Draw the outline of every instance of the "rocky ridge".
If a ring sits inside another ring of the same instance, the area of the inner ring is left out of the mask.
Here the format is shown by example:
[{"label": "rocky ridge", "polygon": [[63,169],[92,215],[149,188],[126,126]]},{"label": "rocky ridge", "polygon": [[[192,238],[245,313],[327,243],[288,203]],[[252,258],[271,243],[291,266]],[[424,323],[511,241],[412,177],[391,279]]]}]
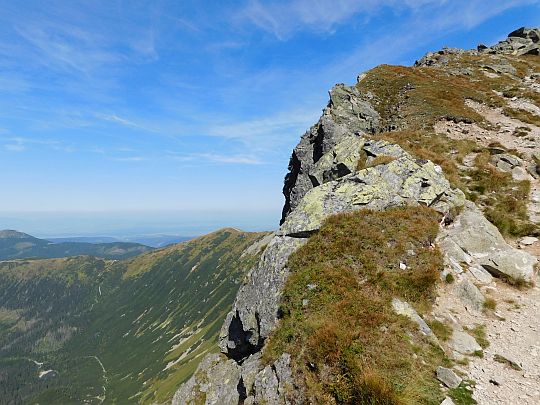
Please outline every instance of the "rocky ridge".
[{"label": "rocky ridge", "polygon": [[[365,208],[380,210],[406,205],[426,205],[440,212],[442,219],[438,245],[444,255],[445,271],[440,275],[444,281],[450,275],[457,280],[450,291],[442,292],[442,299],[455,299],[477,313],[481,314],[487,301],[485,287],[493,284],[495,276],[525,283],[534,282],[537,256],[511,246],[474,203],[467,201],[464,193],[450,184],[441,167],[428,160],[416,158],[398,145],[373,137],[397,128],[387,124],[373,102],[373,93],[360,91],[358,87],[339,84],[330,91],[330,100],[318,123],[303,135],[291,158],[284,186],[285,204],[280,228],[274,233],[257,265],[252,269],[240,290],[221,330],[219,344],[222,355],[208,355],[199,366],[193,377],[177,391],[172,404],[203,403],[210,404],[303,403],[302,393],[294,379],[290,364],[290,354],[284,353],[274,364],[265,365],[261,360],[261,349],[279,321],[279,304],[283,287],[289,273],[287,258],[321,227],[322,222],[331,215]],[[534,29],[519,29],[510,34],[508,39],[490,48],[480,46],[478,51],[445,50],[428,54],[416,63],[417,68],[445,66],[452,58],[465,52],[499,55],[538,55],[538,30]],[[482,349],[470,332],[457,321],[452,324],[453,336],[446,342],[440,342],[441,346],[450,357],[462,361]],[[404,312],[422,327],[427,326],[422,317],[411,308]],[[454,385],[459,378],[445,369],[439,372]],[[467,74],[466,67],[457,72],[452,66],[450,74]],[[436,309],[431,316],[445,318]],[[401,302],[398,308],[408,308],[408,304]]]}]

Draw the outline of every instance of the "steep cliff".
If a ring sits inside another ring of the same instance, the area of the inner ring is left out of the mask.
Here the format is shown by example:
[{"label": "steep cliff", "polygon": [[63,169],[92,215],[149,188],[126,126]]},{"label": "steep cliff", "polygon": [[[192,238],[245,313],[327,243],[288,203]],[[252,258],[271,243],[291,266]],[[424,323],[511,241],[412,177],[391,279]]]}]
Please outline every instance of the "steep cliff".
[{"label": "steep cliff", "polygon": [[[475,311],[479,319],[493,315],[493,299],[487,292],[502,280],[523,287],[534,285],[538,260],[538,193],[540,134],[540,89],[539,30],[522,28],[510,34],[508,39],[490,48],[482,46],[472,52],[448,48],[426,55],[412,67],[382,65],[359,76],[356,86],[336,85],[330,92],[330,100],[319,121],[302,138],[292,154],[284,187],[285,203],[280,227],[272,236],[258,264],[248,274],[221,329],[219,346],[223,354],[207,356],[191,379],[176,392],[173,404],[198,403],[387,403],[391,404],[438,403],[448,394],[447,403],[473,400],[468,370],[451,370],[458,362],[465,363],[474,355],[482,355],[481,330],[462,322],[440,303],[455,300],[463,311]],[[515,237],[528,236],[527,249],[515,249]],[[436,381],[441,380],[447,388],[442,389]],[[382,341],[397,342],[389,346]]]}]

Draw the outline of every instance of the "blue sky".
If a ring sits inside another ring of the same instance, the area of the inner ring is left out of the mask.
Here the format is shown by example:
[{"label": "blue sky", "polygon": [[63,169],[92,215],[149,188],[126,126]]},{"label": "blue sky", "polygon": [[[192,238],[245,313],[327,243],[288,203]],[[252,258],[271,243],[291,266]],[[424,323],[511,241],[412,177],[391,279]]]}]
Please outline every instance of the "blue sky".
[{"label": "blue sky", "polygon": [[[278,218],[283,202],[281,189],[290,153],[302,133],[316,121],[327,100],[327,90],[337,82],[353,83],[358,73],[381,63],[411,64],[425,52],[445,45],[470,48],[481,42],[493,44],[515,28],[540,24],[540,1],[416,0],[168,1],[50,1],[0,1],[0,147],[1,229],[11,225],[10,218],[22,218],[30,212],[55,212],[54,218],[86,212],[103,213],[102,218],[112,218],[117,211],[136,218],[166,213],[219,212],[226,219],[228,212],[250,212],[250,218]],[[85,233],[89,226],[71,219],[71,232]]]}]

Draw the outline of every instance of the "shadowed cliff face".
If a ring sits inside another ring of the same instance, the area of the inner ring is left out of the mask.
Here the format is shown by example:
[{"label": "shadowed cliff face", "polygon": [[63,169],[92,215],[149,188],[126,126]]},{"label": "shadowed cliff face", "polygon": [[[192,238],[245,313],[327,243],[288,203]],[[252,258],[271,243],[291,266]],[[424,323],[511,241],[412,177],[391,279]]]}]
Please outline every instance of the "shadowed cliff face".
[{"label": "shadowed cliff face", "polygon": [[[305,324],[311,300],[304,299],[293,320],[279,321],[285,315],[280,310],[284,289],[290,274],[289,257],[311,239],[336,214],[353,213],[363,209],[391,212],[397,207],[410,207],[414,216],[422,212],[419,205],[430,207],[441,227],[441,262],[437,265],[444,279],[462,258],[473,267],[476,275],[486,280],[492,276],[533,280],[536,258],[511,247],[500,234],[535,232],[527,212],[530,186],[536,179],[538,162],[530,151],[523,153],[523,169],[531,179],[521,180],[499,170],[508,166],[513,170],[515,159],[490,159],[491,154],[510,153],[509,147],[484,143],[475,138],[459,139],[439,130],[443,122],[477,127],[494,134],[498,132],[475,103],[528,119],[531,124],[540,120],[510,107],[505,92],[514,92],[523,84],[536,81],[540,76],[537,52],[537,30],[522,29],[512,33],[510,38],[491,48],[480,47],[478,52],[447,49],[426,55],[413,67],[382,65],[359,76],[356,86],[337,85],[330,92],[330,100],[319,121],[302,136],[291,157],[283,190],[285,201],[280,227],[269,242],[258,264],[253,267],[237,295],[220,333],[220,348],[224,357],[208,357],[188,383],[180,388],[172,403],[185,404],[197,397],[202,403],[211,403],[213,398],[227,398],[229,404],[244,403],[347,403],[346,392],[358,398],[371,398],[378,388],[389,394],[389,403],[413,403],[414,392],[403,393],[397,381],[390,381],[388,387],[363,374],[357,385],[364,391],[340,391],[339,383],[344,381],[323,366],[314,363],[307,368],[299,353],[275,352],[261,359],[269,340],[291,336],[291,330],[282,330],[284,323],[315,332],[320,323]],[[432,302],[424,302],[420,314],[407,302],[384,303],[384,311],[398,311],[428,332],[426,321]],[[482,296],[473,282],[453,272],[452,277],[460,278],[461,296]],[[288,286],[301,295],[317,293],[317,287],[307,283]],[[388,264],[386,271],[412,271],[404,260]],[[353,273],[363,264],[350,258],[340,271]],[[371,357],[378,353],[363,353],[359,347],[343,350],[346,355]],[[529,97],[538,102],[534,83],[528,90],[518,91],[518,97]],[[379,278],[365,283],[365,290],[382,288]],[[216,379],[225,369],[234,377],[226,384]],[[530,127],[531,143],[538,147],[535,129]],[[340,335],[339,324],[327,332]],[[323,382],[318,391],[313,391],[315,381]],[[474,253],[467,252],[467,244],[474,245]],[[437,350],[452,351],[442,343]],[[436,402],[442,393],[437,391],[432,398]],[[396,240],[386,240],[390,250]],[[426,376],[435,375],[435,369],[426,371]],[[386,375],[388,370],[380,369],[378,375]],[[405,230],[395,238],[406,238]],[[323,306],[320,314],[331,312]],[[330,352],[338,358],[342,353]],[[406,351],[389,356],[398,357]],[[485,216],[497,226],[490,225]]]},{"label": "shadowed cliff face", "polygon": [[[321,184],[311,173],[313,168],[321,158],[340,142],[343,136],[353,133],[376,133],[379,129],[379,115],[370,104],[366,95],[361,93],[353,87],[346,86],[341,84],[334,87],[330,92],[330,101],[318,123],[302,136],[300,142],[294,150],[291,157],[288,168],[289,172],[285,178],[283,191],[285,198],[285,202],[280,225],[284,222],[287,215],[296,208],[299,202],[309,190]],[[342,175],[350,173],[350,169],[345,171],[338,161],[333,170]]]}]

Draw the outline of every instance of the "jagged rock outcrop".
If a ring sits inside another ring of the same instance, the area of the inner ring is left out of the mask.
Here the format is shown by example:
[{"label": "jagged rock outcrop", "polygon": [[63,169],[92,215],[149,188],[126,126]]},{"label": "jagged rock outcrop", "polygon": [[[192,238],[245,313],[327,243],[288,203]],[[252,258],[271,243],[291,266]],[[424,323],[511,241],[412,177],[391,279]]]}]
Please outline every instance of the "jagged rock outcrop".
[{"label": "jagged rock outcrop", "polygon": [[483,45],[478,45],[478,51],[482,52],[517,55],[524,55],[528,54],[533,55],[539,55],[540,41],[540,30],[538,29],[522,27],[508,34],[508,38],[491,47],[487,47]]},{"label": "jagged rock outcrop", "polygon": [[[346,149],[334,149],[337,158],[333,161],[327,158],[320,162],[321,158],[325,155],[346,137],[352,138],[363,133],[374,133],[378,131],[380,124],[380,119],[379,115],[369,102],[369,95],[362,94],[353,86],[348,86],[341,84],[335,86],[330,92],[330,100],[318,123],[312,127],[302,137],[291,156],[283,190],[285,201],[281,222],[283,223],[287,215],[295,208],[306,193],[311,189],[318,186],[324,182],[332,180],[341,175],[352,173],[355,168],[350,166],[354,160]],[[358,149],[352,153],[359,153]]]},{"label": "jagged rock outcrop", "polygon": [[442,169],[431,162],[415,159],[398,146],[382,141],[364,141],[361,150],[368,153],[367,164],[376,163],[378,157],[389,158],[387,162],[375,165],[324,184],[309,191],[304,197],[293,212],[288,216],[277,234],[296,236],[307,236],[320,228],[325,218],[337,212],[347,212],[363,208],[381,210],[396,206],[421,204],[432,207],[444,214],[448,213],[451,207],[464,205],[465,197],[461,191],[452,189],[442,174]]},{"label": "jagged rock outcrop", "polygon": [[[262,364],[261,351],[279,320],[279,306],[283,289],[289,273],[287,262],[290,255],[305,243],[312,234],[318,231],[325,219],[330,215],[362,209],[384,210],[391,207],[406,205],[426,205],[441,213],[442,232],[438,240],[446,265],[446,271],[460,276],[454,286],[454,294],[476,313],[482,310],[486,299],[478,286],[491,284],[493,275],[531,282],[537,260],[530,255],[509,246],[499,232],[473,203],[466,201],[464,193],[451,187],[441,168],[428,160],[417,159],[397,145],[378,139],[372,135],[383,131],[383,121],[370,101],[374,96],[360,91],[357,86],[350,87],[340,84],[330,90],[330,100],[317,124],[304,134],[292,154],[284,186],[285,202],[280,227],[272,236],[258,264],[252,269],[240,290],[221,330],[219,344],[223,357],[209,355],[201,364],[194,376],[177,392],[175,404],[187,403],[191,400],[209,404],[220,395],[233,403],[255,404],[266,403],[304,403],[301,391],[296,388],[290,364],[290,355],[285,353],[273,364]],[[447,345],[453,357],[459,359],[482,350],[477,341],[463,329],[455,329]],[[425,321],[408,303],[396,299],[393,303],[394,310],[416,322],[425,334],[437,340]],[[473,52],[446,48],[442,52],[428,54],[417,62],[417,66],[439,66],[448,62],[452,56]],[[517,31],[511,37],[525,40],[508,39],[509,43],[538,42],[531,30]],[[511,155],[501,155],[492,163],[511,170],[517,165]],[[502,46],[493,51],[503,54],[506,48]],[[514,51],[526,49],[515,45]]]},{"label": "jagged rock outcrop", "polygon": [[[540,55],[540,29],[523,27],[510,33],[506,39],[490,47],[483,45],[478,45],[477,50],[470,50],[466,51],[461,49],[446,47],[436,52],[428,52],[421,58],[415,62],[415,66],[444,66],[456,55],[486,53],[496,55]],[[516,70],[511,64],[502,59],[499,64],[492,65],[498,73],[506,73],[515,74]],[[458,73],[467,74],[465,70]]]},{"label": "jagged rock outcrop", "polygon": [[[305,134],[293,153],[291,171],[286,177],[284,190],[287,202],[284,211],[284,222],[269,242],[257,266],[253,268],[237,295],[232,309],[227,316],[221,331],[219,345],[222,352],[230,359],[223,364],[215,357],[205,359],[194,376],[182,388],[181,393],[189,399],[196,398],[198,387],[205,392],[206,404],[212,403],[210,399],[221,393],[234,401],[238,398],[247,403],[261,403],[263,399],[271,403],[287,403],[292,400],[286,395],[297,395],[289,365],[289,357],[286,353],[274,364],[263,366],[260,360],[260,351],[279,318],[279,304],[283,288],[289,272],[286,266],[289,256],[307,241],[308,237],[320,227],[325,218],[333,214],[367,208],[378,210],[407,204],[431,206],[446,215],[454,207],[463,206],[465,199],[462,192],[451,188],[440,168],[429,161],[416,159],[396,145],[383,141],[369,140],[369,133],[377,126],[378,118],[374,110],[355,89],[339,85],[332,90],[330,103],[318,124]],[[211,381],[218,375],[226,374],[228,368],[230,377],[226,385],[222,382],[214,387]],[[231,396],[232,387],[237,387],[238,396]],[[201,385],[200,379],[211,383]]]}]

